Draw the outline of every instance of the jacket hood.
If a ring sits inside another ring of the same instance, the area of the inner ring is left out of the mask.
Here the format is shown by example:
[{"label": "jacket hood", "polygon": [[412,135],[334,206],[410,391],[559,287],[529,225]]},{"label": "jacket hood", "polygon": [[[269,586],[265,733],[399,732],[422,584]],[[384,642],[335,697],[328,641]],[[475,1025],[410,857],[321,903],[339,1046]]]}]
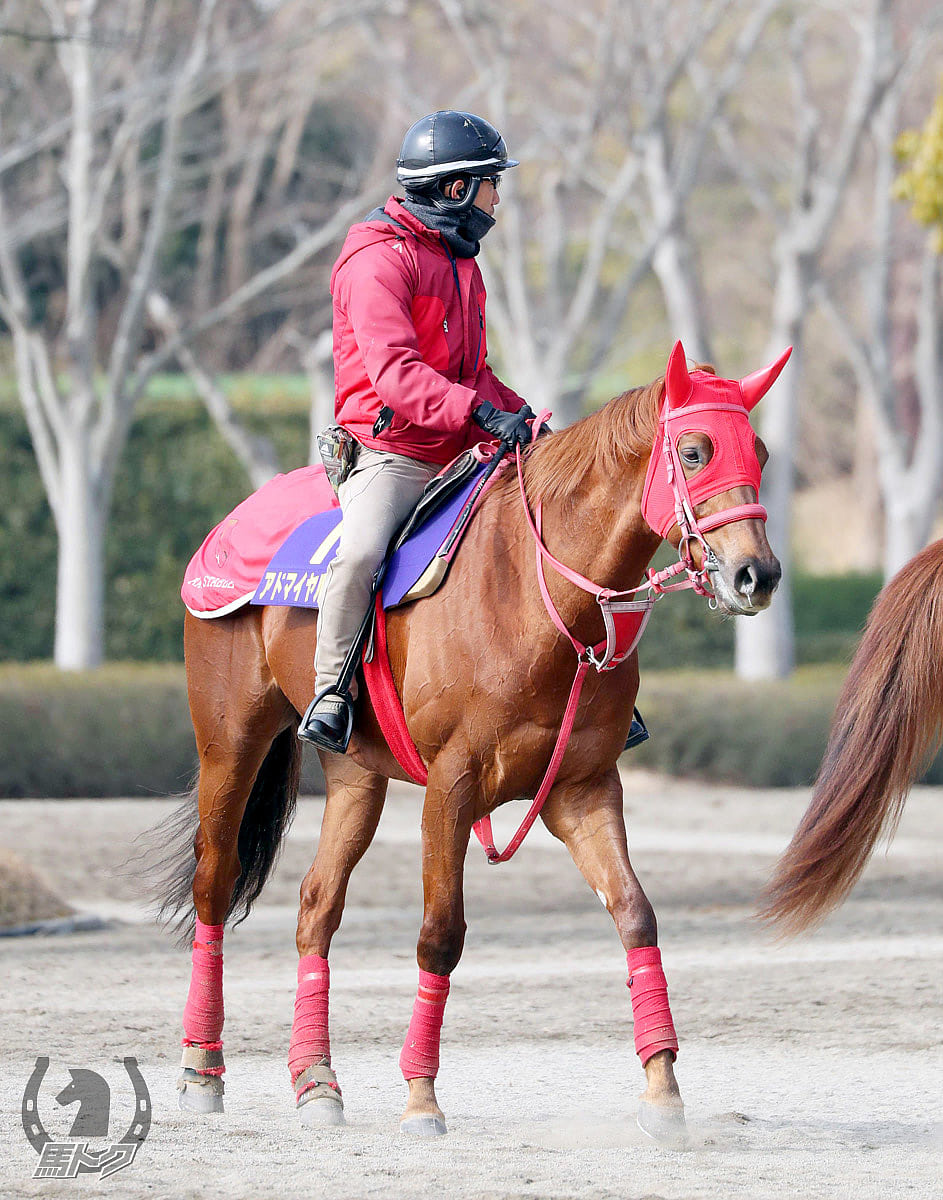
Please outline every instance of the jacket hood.
[{"label": "jacket hood", "polygon": [[[428,227],[403,207],[396,197],[391,196],[383,207],[374,210],[362,221],[351,226],[339,255],[332,269],[330,289],[333,294],[336,275],[340,268],[354,255],[363,249],[381,242],[394,240],[402,234],[404,227],[415,236],[425,239],[433,245],[441,244],[441,235]],[[391,216],[397,223],[390,221]]]}]

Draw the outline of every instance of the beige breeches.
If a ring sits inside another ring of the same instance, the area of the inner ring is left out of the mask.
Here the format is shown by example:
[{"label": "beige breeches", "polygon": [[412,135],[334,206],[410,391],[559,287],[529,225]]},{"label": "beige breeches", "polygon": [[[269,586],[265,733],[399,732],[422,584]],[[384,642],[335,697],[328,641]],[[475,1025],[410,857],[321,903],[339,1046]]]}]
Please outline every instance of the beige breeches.
[{"label": "beige breeches", "polygon": [[342,530],[337,553],[329,569],[319,611],[315,659],[316,693],[336,681],[344,659],[369,605],[373,578],[394,533],[415,505],[427,482],[440,471],[440,467],[401,455],[360,446],[355,466],[338,491],[343,517]]}]

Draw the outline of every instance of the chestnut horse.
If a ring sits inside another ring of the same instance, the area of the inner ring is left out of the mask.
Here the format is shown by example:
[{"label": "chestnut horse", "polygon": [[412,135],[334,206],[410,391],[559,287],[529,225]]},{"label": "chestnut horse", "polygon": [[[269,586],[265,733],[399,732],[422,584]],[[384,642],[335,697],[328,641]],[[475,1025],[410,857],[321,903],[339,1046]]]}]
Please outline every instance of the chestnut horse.
[{"label": "chestnut horse", "polygon": [[890,580],[877,597],[838,701],[825,753],[809,805],[766,890],[762,916],[795,934],[817,923],[844,900],[860,876],[879,838],[894,836],[908,792],[943,736],[943,541],[935,541],[913,558]]},{"label": "chestnut horse", "polygon": [[[424,913],[418,942],[419,992],[401,1062],[409,1093],[402,1129],[425,1136],[446,1132],[434,1089],[448,977],[459,961],[464,941],[463,866],[472,825],[507,801],[534,796],[556,743],[575,666],[573,647],[548,618],[535,569],[535,539],[513,470],[506,471],[484,496],[446,581],[430,598],[390,611],[388,653],[410,733],[428,772],[422,821]],[[523,455],[523,483],[531,510],[540,506],[546,545],[557,560],[613,590],[638,588],[663,535],[682,550],[689,573],[726,614],[751,614],[767,607],[780,577],[756,494],[764,451],[749,425],[748,411],[773,383],[787,357],[741,381],[722,380],[703,368],[690,373],[678,342],[664,378],[621,395],[571,428],[539,438]],[[212,620],[185,619],[185,653],[190,704],[199,756],[198,823],[187,815],[186,848],[174,858],[162,909],[188,928],[194,906],[197,918],[190,992],[186,1007],[181,1106],[204,1112],[222,1110],[222,939],[225,920],[246,915],[265,882],[292,812],[298,784],[298,720],[312,694],[315,615],[308,609],[249,607]],[[654,1135],[683,1136],[683,1108],[673,1069],[676,1046],[657,943],[655,916],[629,861],[617,761],[626,741],[639,681],[634,651],[616,668],[587,675],[568,746],[541,815],[610,912],[627,954],[638,1050],[648,1079],[639,1122]],[[304,1123],[341,1124],[344,1118],[328,1041],[328,952],[342,917],[349,876],[376,834],[389,778],[407,779],[382,736],[366,690],[361,687],[352,742],[346,756],[321,752],[327,800],[316,857],[301,887],[297,937],[299,979],[289,1063]],[[548,570],[545,588],[573,637],[595,644],[603,626],[597,597]]]}]

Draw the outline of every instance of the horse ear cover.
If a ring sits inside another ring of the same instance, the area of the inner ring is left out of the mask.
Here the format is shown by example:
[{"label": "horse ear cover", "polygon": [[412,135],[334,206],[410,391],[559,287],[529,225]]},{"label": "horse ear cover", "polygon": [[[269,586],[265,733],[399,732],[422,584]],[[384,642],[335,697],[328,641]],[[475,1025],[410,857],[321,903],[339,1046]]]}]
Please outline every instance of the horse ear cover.
[{"label": "horse ear cover", "polygon": [[744,404],[747,410],[751,411],[770,388],[779,376],[791,355],[793,347],[789,346],[774,362],[740,380],[740,387]]},{"label": "horse ear cover", "polygon": [[714,455],[706,466],[686,483],[689,500],[695,506],[736,486],[747,485],[759,492],[762,473],[755,452],[755,435],[749,424],[748,413],[776,380],[791,353],[790,347],[771,365],[740,380],[727,380],[699,370],[689,372],[683,345],[679,340],[672,349],[665,373],[665,402],[643,489],[642,514],[649,526],[664,539],[676,523],[675,496],[668,477],[661,445],[667,429],[674,447],[682,433],[697,431],[709,436],[714,446]]},{"label": "horse ear cover", "polygon": [[669,408],[676,408],[684,405],[692,393],[693,385],[687,365],[686,355],[681,341],[677,340],[671,352],[667,366],[665,380],[666,395]]}]

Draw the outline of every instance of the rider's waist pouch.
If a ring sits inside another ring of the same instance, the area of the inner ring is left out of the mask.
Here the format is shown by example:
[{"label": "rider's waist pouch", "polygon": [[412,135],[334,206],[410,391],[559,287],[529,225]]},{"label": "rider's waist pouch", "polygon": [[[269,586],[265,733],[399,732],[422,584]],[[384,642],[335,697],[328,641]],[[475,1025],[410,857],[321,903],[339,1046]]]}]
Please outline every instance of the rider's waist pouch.
[{"label": "rider's waist pouch", "polygon": [[340,425],[334,424],[321,431],[317,436],[318,450],[329,481],[336,495],[356,463],[359,444],[352,434]]}]

